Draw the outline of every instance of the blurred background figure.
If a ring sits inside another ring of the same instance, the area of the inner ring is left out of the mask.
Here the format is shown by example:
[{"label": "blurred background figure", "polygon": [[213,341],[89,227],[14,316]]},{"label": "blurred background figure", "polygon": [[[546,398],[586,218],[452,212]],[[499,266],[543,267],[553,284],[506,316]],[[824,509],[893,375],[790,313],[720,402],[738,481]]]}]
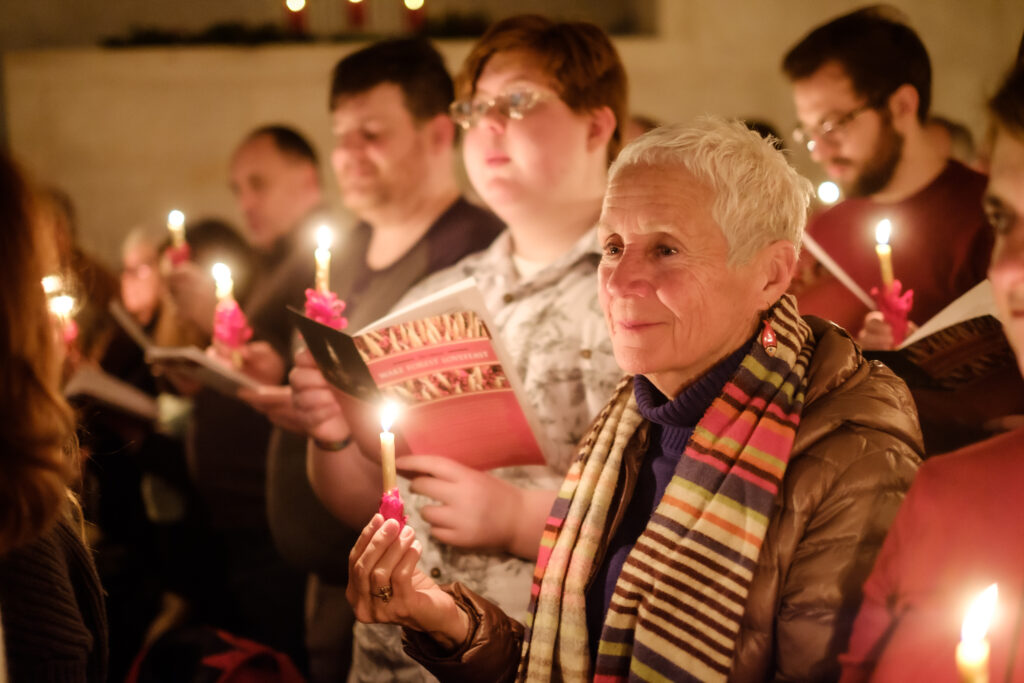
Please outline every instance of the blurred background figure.
[{"label": "blurred background figure", "polygon": [[37,246],[52,241],[23,177],[5,154],[0,153],[0,266],[5,278],[0,293],[0,536],[0,604],[7,669],[11,681],[58,681],[100,683],[107,680],[107,634],[103,593],[89,549],[85,545],[81,513],[67,483],[78,481],[78,456],[72,411],[59,393],[60,361],[57,338],[41,285],[42,277],[55,263]]},{"label": "blurred background figure", "polygon": [[971,168],[978,170],[978,156],[973,136],[970,130],[963,124],[939,115],[931,115],[925,125],[926,132],[931,138],[931,144],[937,149],[942,151],[946,157],[954,159]]}]

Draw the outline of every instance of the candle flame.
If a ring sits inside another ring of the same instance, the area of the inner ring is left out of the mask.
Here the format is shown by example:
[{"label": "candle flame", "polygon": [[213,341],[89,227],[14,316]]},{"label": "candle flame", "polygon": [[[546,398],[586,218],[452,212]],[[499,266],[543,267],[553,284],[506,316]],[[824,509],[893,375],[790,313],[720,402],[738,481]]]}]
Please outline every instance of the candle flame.
[{"label": "candle flame", "polygon": [[48,295],[56,293],[62,289],[62,281],[60,275],[48,275],[42,278],[42,285],[44,292]]},{"label": "candle flame", "polygon": [[317,241],[318,249],[329,250],[333,240],[333,235],[331,229],[325,223],[317,228]]},{"label": "candle flame", "polygon": [[392,401],[387,401],[380,411],[382,431],[387,432],[389,431],[398,413],[398,405]]},{"label": "candle flame", "polygon": [[961,637],[962,641],[974,643],[984,640],[995,610],[998,596],[998,589],[997,584],[993,583],[978,595],[969,607],[963,622]]},{"label": "candle flame", "polygon": [[424,0],[405,0],[404,3],[407,8],[414,11],[421,9],[424,5]]},{"label": "candle flame", "polygon": [[211,271],[213,277],[216,282],[220,283],[231,279],[232,276],[230,268],[224,263],[218,262],[213,265]]},{"label": "candle flame", "polygon": [[167,220],[168,227],[174,229],[180,228],[184,225],[185,219],[184,213],[176,209],[169,212]]},{"label": "candle flame", "polygon": [[65,319],[70,316],[74,308],[75,304],[74,298],[69,295],[62,295],[53,297],[49,301],[49,307],[52,313],[56,315],[61,319]]},{"label": "candle flame", "polygon": [[305,8],[306,4],[305,0],[286,0],[286,6],[289,11],[296,13],[301,11]]},{"label": "candle flame", "polygon": [[888,245],[890,238],[892,229],[892,225],[889,219],[883,219],[877,224],[875,232],[876,242],[880,245]]},{"label": "candle flame", "polygon": [[833,204],[840,198],[840,189],[834,182],[826,181],[820,184],[817,189],[817,195],[822,202],[828,204]]}]

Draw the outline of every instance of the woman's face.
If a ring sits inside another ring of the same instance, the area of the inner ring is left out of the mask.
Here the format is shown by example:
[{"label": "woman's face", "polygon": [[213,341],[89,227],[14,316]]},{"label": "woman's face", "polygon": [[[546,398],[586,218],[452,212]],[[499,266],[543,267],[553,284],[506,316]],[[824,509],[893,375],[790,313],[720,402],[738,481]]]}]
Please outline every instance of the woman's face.
[{"label": "woman's face", "polygon": [[724,234],[711,215],[712,192],[680,166],[639,166],[623,169],[609,185],[598,230],[604,255],[599,267],[599,294],[617,361],[625,372],[644,375],[671,398],[750,338],[758,324],[759,312],[774,302],[766,300],[760,254],[745,265],[728,266],[729,247]]},{"label": "woman's face", "polygon": [[985,208],[995,233],[995,243],[988,273],[992,286],[998,315],[1018,360],[1018,364],[1024,373],[1024,140],[1001,129],[996,138],[991,157],[989,181],[985,199]]},{"label": "woman's face", "polygon": [[509,213],[549,205],[553,200],[571,202],[585,187],[582,181],[593,177],[588,152],[589,118],[574,112],[558,97],[556,85],[531,54],[523,51],[498,52],[490,58],[476,83],[475,103],[510,94],[537,93],[538,101],[519,119],[509,118],[493,108],[466,132],[463,146],[464,160],[468,175],[475,189],[488,205],[506,220]]}]

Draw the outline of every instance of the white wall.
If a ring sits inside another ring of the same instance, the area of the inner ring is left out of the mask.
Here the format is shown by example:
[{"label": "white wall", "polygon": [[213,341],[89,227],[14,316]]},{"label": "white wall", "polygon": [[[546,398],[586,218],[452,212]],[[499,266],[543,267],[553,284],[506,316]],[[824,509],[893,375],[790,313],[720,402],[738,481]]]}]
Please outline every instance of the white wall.
[{"label": "white wall", "polygon": [[[263,123],[281,121],[297,125],[326,154],[330,141],[326,103],[327,78],[334,61],[358,46],[348,43],[252,48],[80,49],[8,52],[3,56],[7,130],[12,151],[37,178],[65,187],[78,204],[83,243],[113,264],[121,238],[130,227],[144,220],[160,222],[170,208],[179,206],[190,215],[217,214],[240,223],[226,184],[226,159],[244,132]],[[630,76],[633,109],[666,120],[684,120],[702,112],[767,118],[787,132],[794,118],[787,85],[778,68],[784,50],[815,25],[858,4],[841,0],[781,0],[750,2],[735,0],[664,0],[658,38],[624,38],[616,41]],[[934,111],[966,122],[979,137],[984,131],[983,101],[1013,59],[1024,25],[1024,3],[1017,0],[903,0],[895,4],[905,10],[931,52],[935,74]],[[450,67],[456,68],[470,47],[466,40],[440,43]],[[811,175],[816,172],[799,153],[793,159]]]}]

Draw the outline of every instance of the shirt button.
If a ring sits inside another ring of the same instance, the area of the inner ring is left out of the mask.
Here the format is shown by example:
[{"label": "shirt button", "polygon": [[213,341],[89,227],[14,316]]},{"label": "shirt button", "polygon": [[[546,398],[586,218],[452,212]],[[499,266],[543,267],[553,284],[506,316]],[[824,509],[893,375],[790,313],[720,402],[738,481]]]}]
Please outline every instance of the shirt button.
[{"label": "shirt button", "polygon": [[441,570],[437,567],[435,567],[430,570],[430,574],[433,579],[438,579],[440,578],[442,573]]},{"label": "shirt button", "polygon": [[502,296],[504,303],[508,304],[513,302],[515,299],[514,295],[510,293],[507,293]]},{"label": "shirt button", "polygon": [[582,349],[580,352],[580,356],[584,359],[590,359],[592,355],[592,351],[589,349]]}]

